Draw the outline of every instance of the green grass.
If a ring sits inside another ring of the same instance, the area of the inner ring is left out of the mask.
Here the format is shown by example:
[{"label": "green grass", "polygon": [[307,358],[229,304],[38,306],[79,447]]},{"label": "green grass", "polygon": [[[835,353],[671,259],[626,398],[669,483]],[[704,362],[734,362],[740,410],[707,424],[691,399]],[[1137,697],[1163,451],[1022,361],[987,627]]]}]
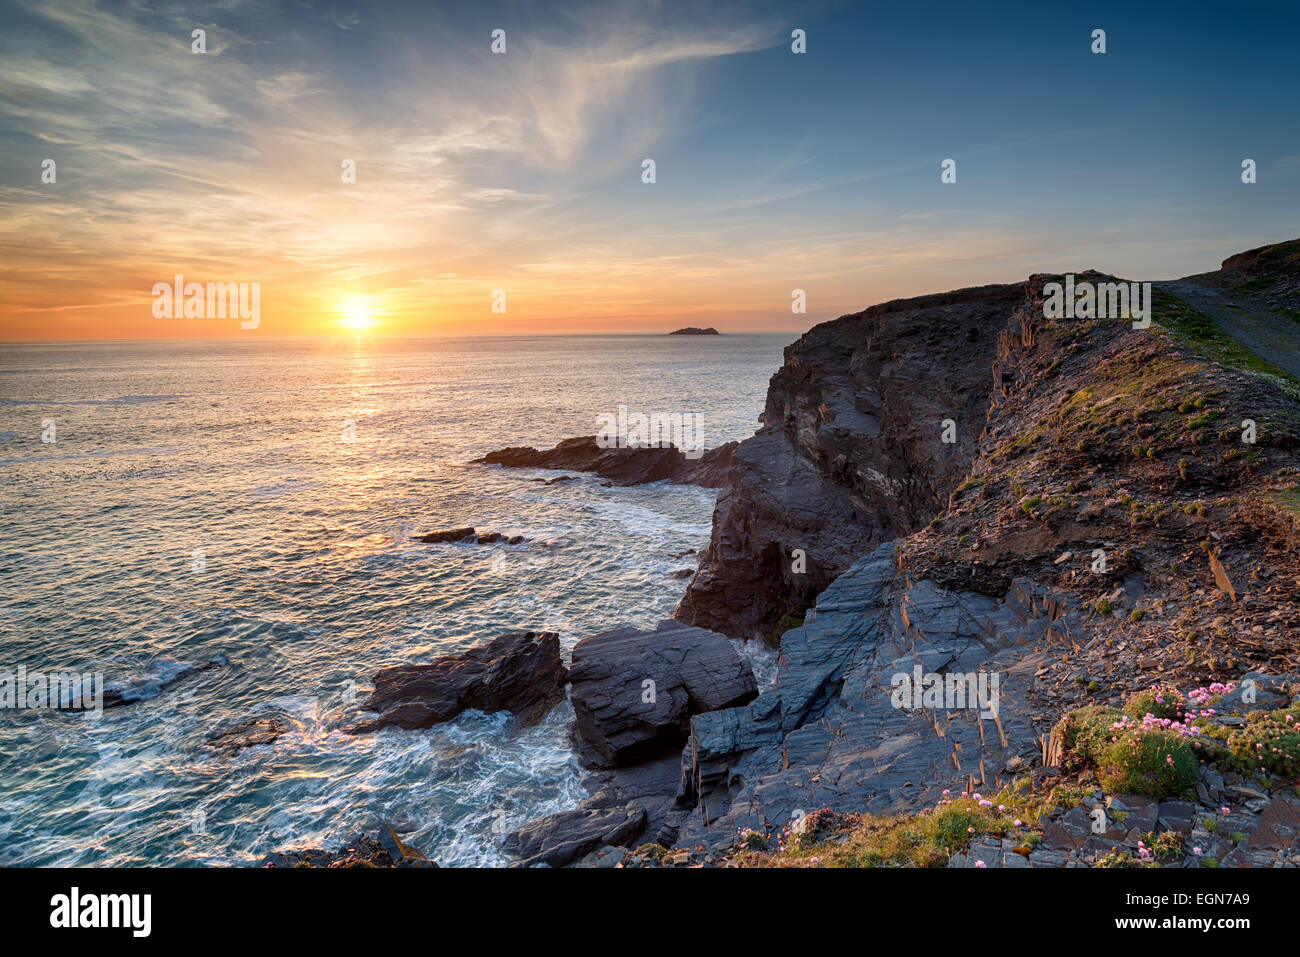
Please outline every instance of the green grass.
[{"label": "green grass", "polygon": [[1257,292],[1267,289],[1276,284],[1278,276],[1274,275],[1265,275],[1239,284],[1234,287],[1234,292],[1246,294]]},{"label": "green grass", "polygon": [[1153,322],[1179,341],[1212,361],[1227,367],[1267,377],[1281,388],[1293,399],[1300,400],[1300,380],[1246,349],[1221,330],[1214,321],[1185,302],[1158,290],[1154,295],[1154,307]]},{"label": "green grass", "polygon": [[845,815],[841,823],[809,841],[789,833],[767,844],[785,847],[775,852],[746,848],[741,840],[732,861],[742,867],[945,867],[953,853],[965,850],[974,839],[988,834],[1002,839],[1004,848],[1027,854],[1041,842],[1040,820],[1054,808],[1075,806],[1084,795],[1080,790],[1059,785],[1046,795],[1027,791],[1028,778],[986,798],[991,803],[983,807],[974,795],[946,800],[936,807],[908,815]]},{"label": "green grass", "polygon": [[1293,486],[1292,488],[1275,490],[1264,494],[1264,498],[1268,501],[1287,510],[1293,515],[1300,518],[1300,486]]}]

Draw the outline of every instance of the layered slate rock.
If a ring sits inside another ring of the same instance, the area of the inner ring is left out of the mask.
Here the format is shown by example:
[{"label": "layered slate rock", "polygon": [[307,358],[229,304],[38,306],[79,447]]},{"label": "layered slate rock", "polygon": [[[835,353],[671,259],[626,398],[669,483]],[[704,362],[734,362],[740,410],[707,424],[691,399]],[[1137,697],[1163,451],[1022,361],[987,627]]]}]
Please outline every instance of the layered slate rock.
[{"label": "layered slate rock", "polygon": [[[738,445],[716,506],[711,544],[673,617],[735,637],[776,639],[785,628],[786,616],[799,618],[833,579],[880,542],[917,530],[944,509],[949,495],[967,475],[988,414],[998,333],[1025,292],[1024,285],[996,285],[890,302],[816,326],[785,350],[785,364],[771,379],[760,432]],[[955,423],[954,442],[939,442],[945,419]]]},{"label": "layered slate rock", "polygon": [[727,480],[732,452],[738,443],[733,442],[693,455],[672,446],[653,447],[600,448],[595,436],[568,438],[552,449],[540,450],[530,447],[512,447],[492,452],[481,458],[473,460],[474,464],[498,465],[510,468],[537,468],[595,473],[619,486],[628,486],[663,481],[717,488]]},{"label": "layered slate rock", "polygon": [[503,853],[515,858],[521,866],[546,865],[552,867],[564,866],[606,845],[617,845],[633,839],[644,831],[646,822],[645,810],[634,806],[601,809],[581,808],[553,815],[530,823],[508,836],[502,846]]},{"label": "layered slate rock", "polygon": [[440,658],[430,664],[400,666],[381,670],[375,677],[375,690],[362,706],[380,715],[349,730],[351,734],[369,733],[387,727],[422,729],[452,719],[466,708],[489,712],[510,710],[523,726],[536,723],[564,698],[565,669],[561,659],[557,633],[532,631],[504,634],[463,654]]},{"label": "layered slate rock", "polygon": [[752,672],[726,636],[666,619],[651,633],[630,628],[616,629],[583,640],[574,648],[569,676],[578,737],[585,746],[582,757],[593,766],[613,767],[637,762],[681,747],[688,735],[691,716],[743,704],[757,696],[757,685]]},{"label": "layered slate rock", "polygon": [[692,716],[715,708],[732,708],[752,700],[757,694],[757,681],[730,641],[723,636],[666,619],[652,633],[625,628],[593,636],[575,646],[569,678],[576,719],[573,731],[581,760],[590,769],[581,782],[590,795],[575,809],[535,820],[508,837],[501,850],[524,864],[568,865],[608,845],[628,845],[645,840],[669,844],[677,837],[683,774],[681,754]]},{"label": "layered slate rock", "polygon": [[[838,812],[910,811],[935,804],[945,788],[966,789],[971,779],[995,792],[1001,769],[1023,763],[1039,754],[1041,734],[1029,690],[1050,646],[1066,647],[1083,633],[1082,616],[1059,596],[1027,580],[1018,581],[1005,599],[941,588],[931,581],[912,582],[897,568],[894,543],[885,543],[846,572],[822,595],[807,623],[783,635],[777,685],[746,706],[694,716],[677,819],[678,846],[726,847],[741,827],[770,832],[787,824],[797,812],[826,808]],[[895,706],[895,675],[913,675],[919,666],[922,674],[998,676],[996,718],[981,715],[981,708]]]}]

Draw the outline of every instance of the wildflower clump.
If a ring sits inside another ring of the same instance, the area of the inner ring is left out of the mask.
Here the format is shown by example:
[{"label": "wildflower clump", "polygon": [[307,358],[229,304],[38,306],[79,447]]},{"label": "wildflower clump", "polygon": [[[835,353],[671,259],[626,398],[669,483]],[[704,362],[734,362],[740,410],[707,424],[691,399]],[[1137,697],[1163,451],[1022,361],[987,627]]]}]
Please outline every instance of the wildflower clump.
[{"label": "wildflower clump", "polygon": [[1140,794],[1155,797],[1167,797],[1185,795],[1195,784],[1198,764],[1196,753],[1187,735],[1155,723],[1137,723],[1130,720],[1115,723],[1116,737],[1098,762],[1098,778],[1104,788],[1115,793]]},{"label": "wildflower clump", "polygon": [[1154,685],[1151,689],[1133,694],[1125,702],[1123,711],[1128,715],[1140,720],[1149,714],[1159,718],[1175,719],[1183,716],[1185,697],[1176,686],[1161,683]]}]

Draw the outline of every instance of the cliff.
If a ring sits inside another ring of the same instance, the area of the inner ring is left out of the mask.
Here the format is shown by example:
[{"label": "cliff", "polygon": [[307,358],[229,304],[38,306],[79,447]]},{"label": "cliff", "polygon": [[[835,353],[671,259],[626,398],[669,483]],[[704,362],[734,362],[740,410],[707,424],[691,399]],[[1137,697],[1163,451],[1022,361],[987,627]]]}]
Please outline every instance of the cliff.
[{"label": "cliff", "polygon": [[[716,506],[711,543],[674,617],[735,637],[776,637],[791,618],[799,618],[825,588],[876,543],[915,531],[936,515],[969,470],[989,410],[998,337],[1014,307],[1026,297],[1024,285],[1000,285],[890,302],[816,326],[785,351],[785,364],[771,379],[760,432],[737,447]],[[952,443],[941,442],[944,420],[952,420]]]},{"label": "cliff", "polygon": [[[676,795],[660,826],[608,842],[640,849],[599,848],[580,863],[590,866],[755,862],[783,862],[812,819],[835,838],[814,852],[852,861],[993,866],[1055,866],[1141,860],[1158,831],[1165,852],[1196,863],[1185,835],[1202,840],[1227,867],[1283,862],[1300,817],[1286,777],[1300,772],[1300,734],[1296,734],[1300,665],[1300,382],[1236,334],[1235,315],[1244,310],[1285,340],[1289,295],[1300,272],[1287,252],[1260,250],[1227,261],[1237,275],[1213,274],[1161,285],[1149,329],[1123,319],[1047,318],[1043,305],[1050,276],[885,304],[817,326],[790,347],[770,386],[761,430],[733,450],[717,502],[712,541],[675,617],[732,636],[780,636],[776,682],[750,703],[693,715]],[[937,841],[922,854],[867,846],[893,822],[913,820],[922,831],[950,818],[963,821],[960,839]],[[1207,747],[1177,772],[1141,765],[1141,755],[1203,732]],[[1110,727],[1121,705],[1134,717],[1165,693],[1179,722]],[[919,699],[920,678],[969,679],[969,700]],[[1074,713],[1105,722],[1090,758],[1068,730]],[[1210,296],[1227,286],[1240,310],[1202,312],[1176,293]],[[1245,837],[1234,846],[1200,829],[1202,817],[1221,813]],[[1089,827],[1098,805],[1150,828]],[[1138,762],[1132,770],[1094,763],[1111,738],[1133,749],[1106,760]],[[916,675],[918,698],[899,702],[900,677]],[[1262,262],[1272,271],[1263,283],[1238,277]],[[1287,710],[1240,716],[1264,705]]]}]

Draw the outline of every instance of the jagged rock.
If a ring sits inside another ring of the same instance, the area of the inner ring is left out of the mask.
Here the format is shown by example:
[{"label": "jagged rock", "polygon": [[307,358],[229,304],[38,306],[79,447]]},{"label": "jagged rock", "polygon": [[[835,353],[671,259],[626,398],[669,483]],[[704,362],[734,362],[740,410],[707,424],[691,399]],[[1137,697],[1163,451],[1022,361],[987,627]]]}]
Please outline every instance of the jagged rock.
[{"label": "jagged rock", "polygon": [[597,765],[612,766],[627,764],[680,748],[687,738],[690,716],[746,703],[757,695],[756,678],[728,639],[715,633],[666,619],[651,633],[626,627],[587,638],[575,645],[569,676],[577,733],[589,750],[585,756]]},{"label": "jagged rock", "polygon": [[428,533],[421,536],[415,536],[413,540],[428,544],[468,542],[472,541],[477,544],[487,544],[502,543],[511,545],[523,543],[526,539],[523,535],[507,536],[499,532],[485,533],[480,533],[473,527],[463,527]]},{"label": "jagged rock", "polygon": [[1293,675],[1269,675],[1258,672],[1249,672],[1237,681],[1232,691],[1221,696],[1215,703],[1215,709],[1221,712],[1269,710],[1285,707],[1290,701],[1289,688],[1300,687],[1300,683]]},{"label": "jagged rock", "polygon": [[297,850],[271,853],[262,860],[259,866],[269,868],[308,867],[337,868],[345,867],[412,868],[438,868],[438,864],[419,854],[412,856],[404,856],[385,847],[383,843],[364,834],[358,834],[337,851],[327,851],[319,849]]},{"label": "jagged rock", "polygon": [[733,442],[705,451],[694,458],[673,446],[660,447],[599,448],[595,436],[566,439],[550,450],[540,450],[530,447],[513,447],[499,450],[474,460],[474,464],[499,465],[510,468],[532,468],[592,472],[612,481],[614,485],[627,486],[667,480],[678,483],[717,488],[725,481],[732,455],[737,443]]},{"label": "jagged rock", "polygon": [[[998,333],[1025,288],[1003,284],[886,303],[818,325],[785,350],[785,363],[770,383],[761,431],[733,451],[729,477],[718,498],[711,542],[699,570],[673,616],[734,637],[769,637],[786,616],[800,617],[832,580],[879,542],[915,530],[939,513],[969,470],[989,409]],[[945,419],[956,422],[955,443],[938,441]],[[802,550],[807,568],[796,571],[793,550]]]},{"label": "jagged rock", "polygon": [[503,854],[516,858],[521,866],[547,865],[551,867],[565,866],[606,845],[619,845],[633,840],[645,831],[646,815],[644,808],[631,805],[625,808],[581,809],[563,812],[533,821],[507,836],[501,847]]},{"label": "jagged rock", "polygon": [[449,542],[460,542],[475,536],[476,530],[472,527],[463,527],[427,533],[421,536],[417,536],[414,540],[429,544]]},{"label": "jagged rock", "polygon": [[[1024,601],[996,600],[980,593],[946,591],[927,581],[908,583],[895,564],[893,543],[884,543],[844,574],[823,594],[805,624],[783,635],[776,687],[746,706],[697,715],[693,721],[681,802],[694,808],[680,826],[679,845],[717,847],[742,827],[771,830],[785,825],[797,811],[882,812],[932,806],[944,788],[964,789],[968,778],[1003,767],[1011,756],[1033,751],[1039,739],[1024,697],[1044,656],[1030,642],[1078,624],[1078,613],[1048,591],[1023,581],[1017,586]],[[919,668],[956,674],[999,673],[998,722],[977,718],[978,709],[911,710],[894,706],[894,677]]]},{"label": "jagged rock", "polygon": [[470,708],[488,712],[510,710],[523,726],[537,722],[564,697],[565,669],[560,657],[558,635],[550,632],[521,632],[505,634],[462,654],[440,658],[430,664],[400,666],[381,670],[375,677],[375,690],[362,706],[380,715],[349,730],[350,734],[370,733],[385,727],[420,729],[445,721]]}]

